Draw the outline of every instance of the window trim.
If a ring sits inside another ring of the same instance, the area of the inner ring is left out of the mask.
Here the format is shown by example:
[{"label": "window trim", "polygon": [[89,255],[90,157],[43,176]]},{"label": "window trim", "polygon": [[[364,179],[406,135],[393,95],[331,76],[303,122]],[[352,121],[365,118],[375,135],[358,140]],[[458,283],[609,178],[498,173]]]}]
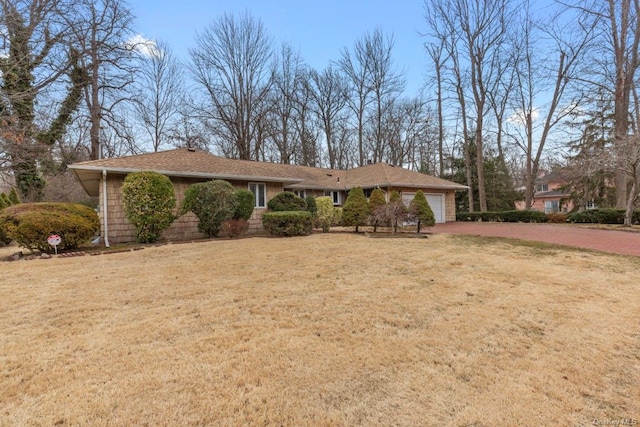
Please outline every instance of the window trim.
[{"label": "window trim", "polygon": [[326,190],[325,192],[325,196],[328,196],[332,198],[333,207],[334,206],[340,206],[341,204],[341,196],[340,191],[330,190]]},{"label": "window trim", "polygon": [[[267,190],[266,183],[254,182],[249,182],[248,184],[248,188],[254,195],[254,208],[266,208],[267,206]],[[261,207],[259,204],[259,192],[258,188],[260,185],[264,189],[263,198],[263,203],[264,203]],[[256,191],[255,192],[251,189],[252,185],[256,187]]]},{"label": "window trim", "polygon": [[545,192],[549,191],[549,188],[547,183],[542,183],[544,184],[537,184],[536,187],[536,191],[539,192]]},{"label": "window trim", "polygon": [[306,198],[306,190],[290,190],[297,196],[304,199]]}]

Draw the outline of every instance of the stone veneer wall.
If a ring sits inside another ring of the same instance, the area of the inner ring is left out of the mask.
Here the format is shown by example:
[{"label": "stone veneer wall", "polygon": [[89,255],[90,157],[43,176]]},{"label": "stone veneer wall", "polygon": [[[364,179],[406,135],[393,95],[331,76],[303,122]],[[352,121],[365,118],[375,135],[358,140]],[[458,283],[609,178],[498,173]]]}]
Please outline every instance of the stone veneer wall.
[{"label": "stone veneer wall", "polygon": [[[108,223],[109,239],[110,244],[130,242],[135,241],[135,230],[125,217],[122,205],[122,185],[126,175],[120,174],[107,174]],[[172,241],[180,241],[196,239],[206,237],[197,230],[198,218],[192,213],[188,213],[175,220],[163,234],[163,238]],[[184,194],[189,185],[203,180],[172,177],[171,180],[174,184],[177,206],[179,208],[184,198]],[[262,230],[262,214],[268,209],[264,208],[256,208],[249,222],[249,232],[257,232]],[[267,201],[278,193],[282,191],[282,184],[276,183],[266,183]],[[104,243],[103,198],[103,187],[101,180],[100,189],[100,207],[99,214],[101,225],[101,236]],[[248,181],[230,181],[233,186],[240,189],[248,189]]]}]

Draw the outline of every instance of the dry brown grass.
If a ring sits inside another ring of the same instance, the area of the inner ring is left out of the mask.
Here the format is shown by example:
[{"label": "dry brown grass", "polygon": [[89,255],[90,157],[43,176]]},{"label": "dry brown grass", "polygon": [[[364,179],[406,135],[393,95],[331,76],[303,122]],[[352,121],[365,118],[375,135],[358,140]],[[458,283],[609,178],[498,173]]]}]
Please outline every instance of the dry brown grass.
[{"label": "dry brown grass", "polygon": [[0,263],[0,425],[182,426],[193,425],[284,425],[288,426],[415,425],[493,426],[590,425],[596,420],[640,419],[640,311],[638,275],[640,259],[566,250],[542,245],[528,247],[492,240],[439,235],[425,239],[373,239],[347,234],[282,239],[261,238],[162,246],[129,253]]}]

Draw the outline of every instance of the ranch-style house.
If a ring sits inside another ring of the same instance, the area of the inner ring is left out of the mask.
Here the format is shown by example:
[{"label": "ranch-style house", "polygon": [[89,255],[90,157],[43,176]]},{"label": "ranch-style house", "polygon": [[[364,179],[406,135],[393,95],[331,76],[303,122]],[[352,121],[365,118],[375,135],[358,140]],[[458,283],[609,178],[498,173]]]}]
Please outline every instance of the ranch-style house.
[{"label": "ranch-style house", "polygon": [[[283,191],[291,191],[302,197],[311,196],[331,196],[336,207],[343,204],[350,189],[361,186],[368,197],[373,189],[380,188],[388,194],[392,190],[398,190],[407,204],[419,188],[424,192],[435,214],[436,222],[455,221],[455,191],[468,189],[464,185],[384,163],[379,163],[343,170],[230,159],[213,155],[199,150],[182,148],[166,151],[83,162],[70,165],[88,194],[99,199],[99,214],[101,226],[101,240],[106,244],[134,241],[134,229],[128,222],[122,209],[121,188],[127,174],[140,171],[153,171],[166,175],[174,184],[177,202],[179,206],[188,186],[194,183],[223,178],[236,187],[250,190],[255,196],[255,210],[250,222],[250,231],[261,230],[261,216],[267,209],[267,202],[274,196]],[[177,219],[164,233],[164,237],[173,241],[195,239],[203,237],[197,228],[197,218],[190,213]]]}]

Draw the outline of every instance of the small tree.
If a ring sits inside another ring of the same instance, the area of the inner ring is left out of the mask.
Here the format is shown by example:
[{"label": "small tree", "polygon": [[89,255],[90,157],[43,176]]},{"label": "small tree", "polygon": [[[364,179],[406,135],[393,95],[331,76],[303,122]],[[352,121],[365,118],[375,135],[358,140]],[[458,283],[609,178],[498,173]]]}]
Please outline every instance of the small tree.
[{"label": "small tree", "polygon": [[370,213],[369,222],[373,225],[374,229],[374,234],[377,230],[377,227],[380,222],[378,218],[379,217],[378,213],[385,208],[386,204],[386,200],[384,192],[379,188],[373,190],[369,199]]},{"label": "small tree", "polygon": [[410,205],[409,210],[409,215],[417,221],[417,233],[420,233],[421,225],[424,225],[428,227],[435,225],[435,217],[433,212],[422,190],[418,190],[415,195]]},{"label": "small tree", "polygon": [[317,221],[323,232],[328,232],[332,223],[334,216],[334,212],[333,201],[331,197],[328,196],[316,197],[317,213]]},{"label": "small tree", "polygon": [[361,187],[355,187],[350,190],[342,211],[342,218],[344,226],[355,226],[355,231],[358,232],[358,227],[365,224],[370,214],[369,204]]},{"label": "small tree", "polygon": [[229,182],[222,180],[214,180],[206,182],[193,184],[187,188],[181,208],[181,215],[191,211],[199,218],[198,230],[210,237],[217,237],[224,222],[232,218],[237,211],[237,203],[236,192],[234,188]]},{"label": "small tree", "polygon": [[303,211],[307,210],[307,205],[306,201],[298,196],[292,192],[285,191],[278,194],[274,197],[268,202],[267,206],[270,210],[275,212],[288,211]]},{"label": "small tree", "polygon": [[386,215],[387,219],[391,222],[393,229],[393,233],[397,233],[398,223],[402,221],[406,218],[407,214],[407,209],[402,200],[401,196],[399,192],[395,190],[393,190],[390,195],[389,201],[386,207]]},{"label": "small tree", "polygon": [[124,210],[127,220],[136,228],[136,240],[141,243],[149,243],[157,241],[161,234],[175,220],[174,210],[176,206],[176,202],[173,185],[169,178],[156,172],[136,172],[126,176],[122,189],[122,197]]}]

